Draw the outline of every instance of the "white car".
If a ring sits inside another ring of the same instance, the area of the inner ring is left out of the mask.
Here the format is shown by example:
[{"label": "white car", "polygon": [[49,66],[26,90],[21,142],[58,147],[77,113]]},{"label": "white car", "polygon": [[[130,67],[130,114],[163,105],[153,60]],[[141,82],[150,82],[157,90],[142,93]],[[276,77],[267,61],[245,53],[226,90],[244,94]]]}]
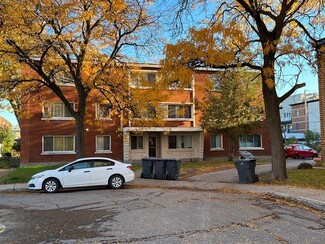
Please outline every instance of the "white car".
[{"label": "white car", "polygon": [[90,186],[96,186],[107,185],[111,188],[116,189],[122,188],[124,183],[134,180],[135,176],[134,172],[132,170],[132,165],[123,163],[113,159],[100,157],[94,157],[90,158],[82,158],[65,165],[53,170],[49,170],[38,173],[32,176],[31,180],[28,183],[28,189],[35,190],[43,190],[48,193],[52,193],[56,192],[61,188],[83,187]]}]

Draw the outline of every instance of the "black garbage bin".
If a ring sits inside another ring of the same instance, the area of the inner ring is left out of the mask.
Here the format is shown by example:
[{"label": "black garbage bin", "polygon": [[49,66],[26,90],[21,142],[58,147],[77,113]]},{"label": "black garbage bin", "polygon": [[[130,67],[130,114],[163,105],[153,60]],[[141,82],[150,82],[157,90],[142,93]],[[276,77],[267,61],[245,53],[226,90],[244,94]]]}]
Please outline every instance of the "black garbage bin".
[{"label": "black garbage bin", "polygon": [[142,169],[141,178],[153,178],[153,172],[154,162],[154,158],[143,158],[142,161]]},{"label": "black garbage bin", "polygon": [[166,163],[164,159],[155,159],[154,162],[154,178],[157,179],[166,179]]},{"label": "black garbage bin", "polygon": [[169,180],[177,180],[180,174],[180,167],[181,161],[176,159],[166,159],[167,178]]},{"label": "black garbage bin", "polygon": [[256,159],[251,159],[247,158],[249,159],[242,159],[238,160],[235,162],[236,168],[238,172],[239,180],[240,183],[252,183],[258,181],[257,179],[258,179],[257,175],[255,175]]}]

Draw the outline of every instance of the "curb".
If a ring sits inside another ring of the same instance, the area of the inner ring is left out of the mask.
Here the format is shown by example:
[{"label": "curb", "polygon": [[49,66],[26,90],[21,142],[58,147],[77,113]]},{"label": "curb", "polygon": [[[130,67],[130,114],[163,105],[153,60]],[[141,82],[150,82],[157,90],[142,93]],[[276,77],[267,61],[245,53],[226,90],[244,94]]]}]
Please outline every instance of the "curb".
[{"label": "curb", "polygon": [[273,193],[265,193],[268,195],[278,198],[283,199],[297,203],[303,204],[314,209],[316,209],[325,212],[325,203],[320,201],[308,198],[302,197],[298,197],[286,194],[275,192]]},{"label": "curb", "polygon": [[[212,191],[210,190],[221,191],[234,192],[246,194],[254,194],[254,193],[262,195],[267,195],[275,198],[282,199],[292,202],[305,205],[311,208],[325,212],[325,202],[320,201],[313,199],[299,196],[295,196],[288,194],[278,192],[258,191],[243,189],[238,188],[233,185],[230,187],[226,185],[218,186],[213,184],[205,183],[198,184],[192,185],[190,181],[178,181],[177,180],[178,184],[172,184],[168,181],[157,182],[154,184],[147,182],[131,182],[125,185],[135,187],[156,188],[160,188],[197,190],[201,190]],[[28,190],[27,186],[23,184],[13,184],[9,185],[0,185],[0,192],[6,193],[19,192],[32,192],[32,190]]]}]

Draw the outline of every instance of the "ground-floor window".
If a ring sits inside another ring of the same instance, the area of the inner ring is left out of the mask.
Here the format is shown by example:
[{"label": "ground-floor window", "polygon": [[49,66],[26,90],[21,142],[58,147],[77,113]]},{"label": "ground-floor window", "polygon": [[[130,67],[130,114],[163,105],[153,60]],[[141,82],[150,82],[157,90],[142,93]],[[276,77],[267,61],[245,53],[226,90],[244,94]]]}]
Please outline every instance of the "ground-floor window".
[{"label": "ground-floor window", "polygon": [[43,136],[43,152],[47,153],[68,152],[73,152],[75,151],[74,146],[74,136],[69,136]]},{"label": "ground-floor window", "polygon": [[252,135],[241,135],[239,140],[240,146],[240,148],[261,148],[262,146],[262,140],[261,135],[254,134]]},{"label": "ground-floor window", "polygon": [[184,148],[192,148],[192,136],[190,135],[172,135],[168,136],[168,141],[169,149]]},{"label": "ground-floor window", "polygon": [[143,136],[131,136],[131,149],[143,149]]},{"label": "ground-floor window", "polygon": [[107,152],[111,152],[111,136],[107,135],[102,135],[100,136],[96,136],[96,152],[103,152],[103,153]]},{"label": "ground-floor window", "polygon": [[210,140],[210,148],[213,149],[222,149],[223,147],[223,142],[222,138],[223,139],[221,134],[216,134],[218,135],[211,135]]}]

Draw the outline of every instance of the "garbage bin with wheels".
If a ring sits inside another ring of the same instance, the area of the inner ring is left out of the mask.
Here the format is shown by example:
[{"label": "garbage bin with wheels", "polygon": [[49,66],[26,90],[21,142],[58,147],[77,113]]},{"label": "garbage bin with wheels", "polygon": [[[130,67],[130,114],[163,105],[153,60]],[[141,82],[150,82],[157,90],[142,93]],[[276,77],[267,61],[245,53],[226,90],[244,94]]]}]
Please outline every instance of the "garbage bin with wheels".
[{"label": "garbage bin with wheels", "polygon": [[157,179],[166,179],[166,163],[164,159],[155,159],[154,162],[154,178]]},{"label": "garbage bin with wheels", "polygon": [[167,178],[168,179],[177,180],[180,174],[180,167],[181,161],[176,159],[166,159]]},{"label": "garbage bin with wheels", "polygon": [[238,171],[239,181],[241,183],[252,183],[257,181],[257,177],[255,174],[256,159],[240,159],[235,162],[237,171]]},{"label": "garbage bin with wheels", "polygon": [[241,151],[239,152],[240,156],[240,160],[237,160],[235,163],[238,173],[240,183],[250,183],[257,182],[258,180],[258,176],[255,174],[256,160],[255,156],[251,153],[247,151]]},{"label": "garbage bin with wheels", "polygon": [[142,169],[141,178],[153,178],[153,173],[154,159],[152,158],[143,158],[142,161]]}]

